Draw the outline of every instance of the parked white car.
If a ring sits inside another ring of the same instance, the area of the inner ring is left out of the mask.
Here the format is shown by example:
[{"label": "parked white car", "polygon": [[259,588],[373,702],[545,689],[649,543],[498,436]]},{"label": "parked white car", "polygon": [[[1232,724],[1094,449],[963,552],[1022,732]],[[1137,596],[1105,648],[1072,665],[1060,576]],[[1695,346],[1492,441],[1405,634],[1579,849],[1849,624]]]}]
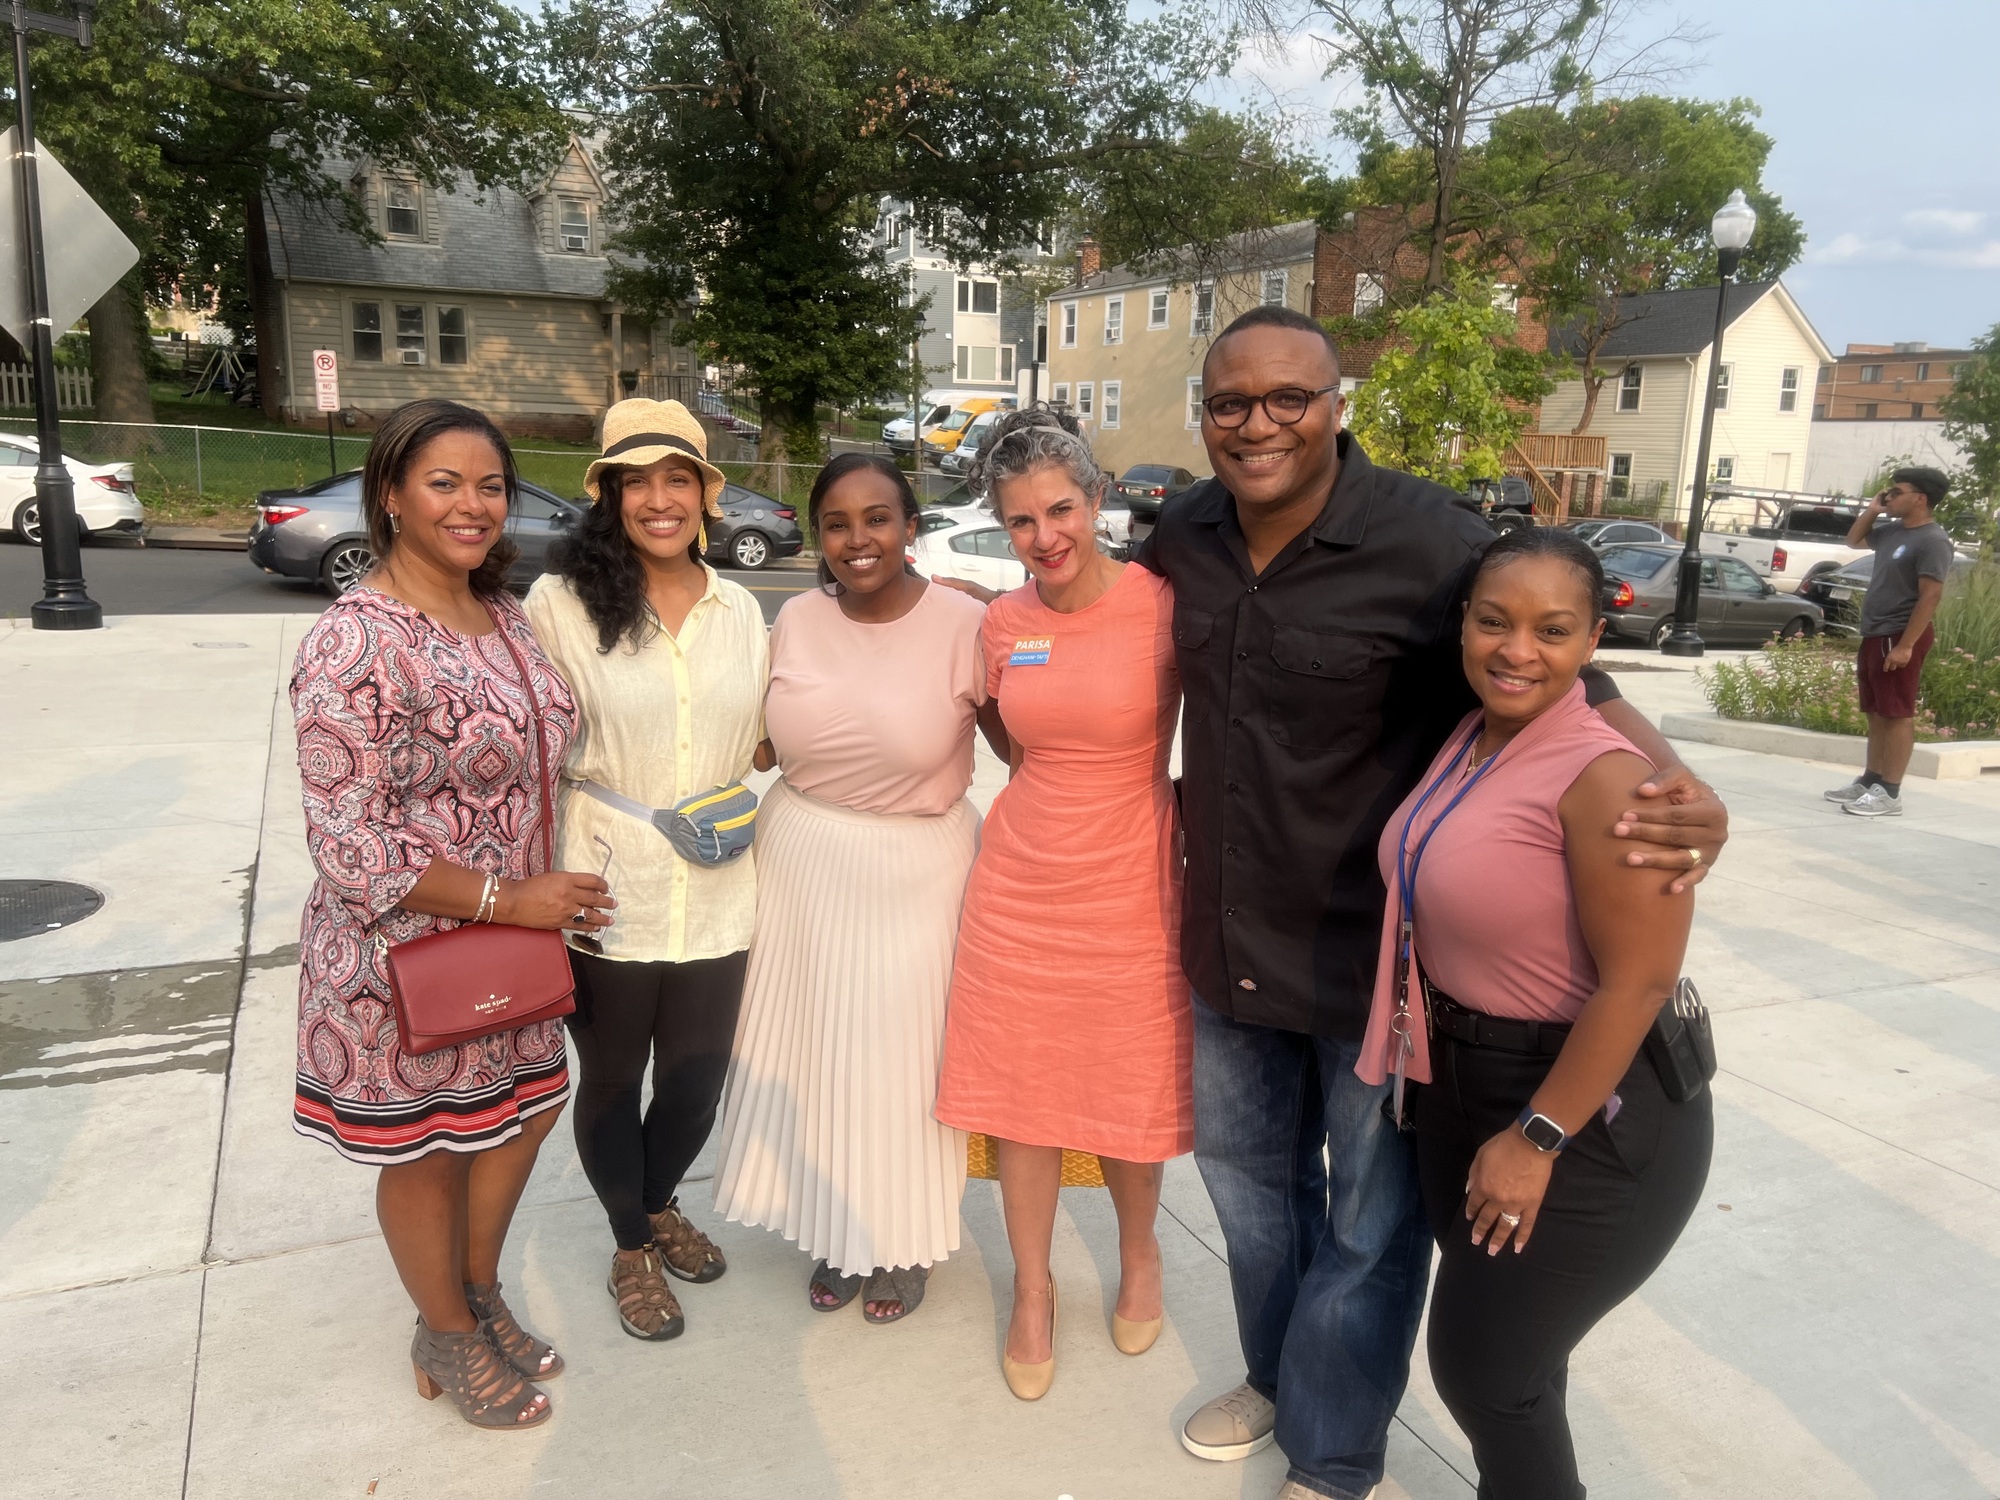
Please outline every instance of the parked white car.
[{"label": "parked white car", "polygon": [[[131,463],[92,465],[66,454],[63,459],[72,479],[76,512],[83,536],[139,536],[145,520],[144,508],[136,497]],[[39,462],[39,447],[33,436],[0,432],[0,513],[18,540],[38,546],[42,535],[35,493],[35,472]]]},{"label": "parked white car", "polygon": [[1016,556],[1006,530],[983,507],[930,507],[920,516],[918,537],[909,549],[909,558],[920,575],[960,578],[1003,593],[1021,586],[1028,579],[1025,567]]}]

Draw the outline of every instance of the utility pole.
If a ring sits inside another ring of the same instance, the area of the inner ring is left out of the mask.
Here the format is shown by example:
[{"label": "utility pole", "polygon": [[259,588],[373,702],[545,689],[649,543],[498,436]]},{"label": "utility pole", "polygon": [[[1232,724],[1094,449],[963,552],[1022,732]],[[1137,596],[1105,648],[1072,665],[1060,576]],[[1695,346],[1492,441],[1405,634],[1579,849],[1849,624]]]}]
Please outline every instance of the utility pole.
[{"label": "utility pole", "polygon": [[75,19],[28,11],[21,0],[11,0],[18,135],[18,167],[30,328],[29,340],[39,451],[35,485],[44,569],[44,597],[30,607],[33,628],[72,630],[101,628],[103,609],[88,596],[83,578],[73,482],[62,457],[47,277],[29,74],[29,37],[35,31],[70,37],[86,50],[91,46],[95,0],[78,0]]}]

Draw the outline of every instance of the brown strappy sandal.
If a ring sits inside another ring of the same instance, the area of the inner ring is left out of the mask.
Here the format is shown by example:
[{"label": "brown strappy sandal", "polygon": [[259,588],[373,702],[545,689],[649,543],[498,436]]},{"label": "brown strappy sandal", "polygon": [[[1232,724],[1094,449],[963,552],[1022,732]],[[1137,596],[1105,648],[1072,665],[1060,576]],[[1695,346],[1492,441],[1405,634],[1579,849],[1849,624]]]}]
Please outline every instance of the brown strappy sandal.
[{"label": "brown strappy sandal", "polygon": [[468,1305],[474,1316],[487,1326],[493,1343],[518,1373],[532,1380],[546,1379],[561,1374],[566,1364],[553,1346],[524,1329],[515,1318],[501,1295],[501,1284],[496,1282],[489,1284],[464,1283],[464,1291]]},{"label": "brown strappy sandal", "polygon": [[649,1216],[655,1235],[655,1242],[667,1271],[681,1280],[699,1284],[710,1283],[720,1278],[728,1268],[725,1258],[709,1237],[689,1221],[679,1208],[677,1196],[659,1213]]},{"label": "brown strappy sandal", "polygon": [[623,1330],[633,1337],[650,1341],[662,1341],[678,1337],[685,1329],[684,1315],[662,1272],[662,1262],[657,1246],[649,1245],[635,1252],[615,1251],[607,1286],[616,1303]]},{"label": "brown strappy sandal", "polygon": [[410,1352],[419,1393],[428,1401],[448,1393],[463,1419],[475,1427],[495,1431],[524,1429],[540,1425],[553,1413],[548,1396],[514,1370],[482,1329],[470,1333],[442,1332],[430,1328],[419,1318]]}]

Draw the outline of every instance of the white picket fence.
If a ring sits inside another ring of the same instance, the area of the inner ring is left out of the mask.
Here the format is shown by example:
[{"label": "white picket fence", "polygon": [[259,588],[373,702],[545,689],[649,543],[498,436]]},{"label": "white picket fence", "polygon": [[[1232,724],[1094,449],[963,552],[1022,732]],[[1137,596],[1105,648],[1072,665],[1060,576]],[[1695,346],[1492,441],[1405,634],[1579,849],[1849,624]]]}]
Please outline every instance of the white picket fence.
[{"label": "white picket fence", "polygon": [[[58,409],[63,411],[88,409],[94,406],[92,379],[88,370],[63,367],[56,370],[57,401]],[[34,404],[32,368],[24,365],[0,365],[0,408],[31,408]]]}]

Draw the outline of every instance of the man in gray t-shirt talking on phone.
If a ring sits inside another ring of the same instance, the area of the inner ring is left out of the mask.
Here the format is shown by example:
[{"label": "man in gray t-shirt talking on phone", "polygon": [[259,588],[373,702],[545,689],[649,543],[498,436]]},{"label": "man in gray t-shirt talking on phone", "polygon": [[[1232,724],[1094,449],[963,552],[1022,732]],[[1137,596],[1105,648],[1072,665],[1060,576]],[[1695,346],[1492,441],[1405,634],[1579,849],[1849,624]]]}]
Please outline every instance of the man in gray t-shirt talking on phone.
[{"label": "man in gray t-shirt talking on phone", "polygon": [[1933,640],[1932,625],[1955,554],[1950,538],[1931,516],[1948,489],[1947,475],[1933,467],[1910,467],[1895,469],[1890,487],[1875,496],[1848,532],[1848,546],[1870,548],[1876,556],[1859,623],[1862,639],[1857,664],[1859,700],[1869,724],[1866,769],[1853,784],[1824,793],[1847,813],[1868,817],[1901,815],[1900,786],[1913,752],[1916,703],[1922,666]]}]

